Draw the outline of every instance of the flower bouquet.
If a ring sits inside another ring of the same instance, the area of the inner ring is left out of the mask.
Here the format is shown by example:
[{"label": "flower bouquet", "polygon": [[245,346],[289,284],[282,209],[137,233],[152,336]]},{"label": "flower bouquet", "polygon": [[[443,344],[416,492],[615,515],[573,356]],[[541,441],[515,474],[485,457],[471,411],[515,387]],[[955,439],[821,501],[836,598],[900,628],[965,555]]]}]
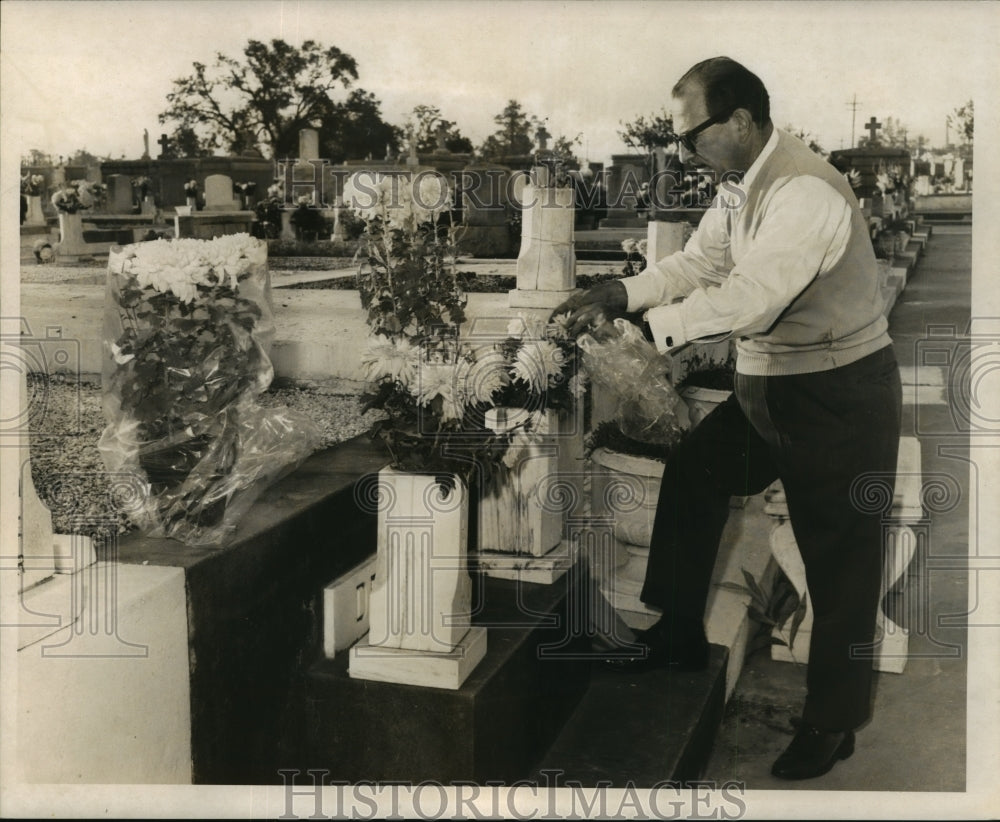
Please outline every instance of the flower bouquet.
[{"label": "flower bouquet", "polygon": [[192,544],[216,544],[225,541],[261,491],[297,465],[319,445],[320,435],[312,420],[286,409],[261,409],[255,398],[269,386],[274,373],[265,347],[273,335],[266,280],[266,244],[241,233],[206,241],[187,239],[136,244],[110,254],[105,323],[104,411],[108,422],[98,445],[108,470],[134,473],[140,486],[128,513],[135,524],[153,536],[173,537]]},{"label": "flower bouquet", "polygon": [[[359,252],[358,287],[372,335],[362,361],[370,389],[363,398],[366,409],[381,409],[387,416],[374,425],[371,434],[386,443],[394,469],[427,473],[454,473],[483,480],[481,491],[489,491],[513,463],[515,437],[528,437],[544,407],[568,406],[572,390],[580,390],[582,378],[575,379],[575,346],[563,330],[517,321],[509,336],[493,339],[459,340],[466,299],[455,273],[455,226],[438,224],[439,217],[450,209],[451,195],[442,177],[430,172],[408,175],[361,172],[348,180],[343,193],[344,203],[365,222]],[[519,420],[496,431],[489,423],[490,410],[510,406],[526,410]]]},{"label": "flower bouquet", "polygon": [[62,187],[54,193],[51,199],[51,204],[62,214],[74,214],[79,211],[89,209],[93,204],[93,199],[86,187],[79,188],[79,184],[71,183]]},{"label": "flower bouquet", "polygon": [[20,183],[21,193],[28,197],[41,195],[45,185],[45,176],[38,174],[32,174],[28,173],[21,177]]}]

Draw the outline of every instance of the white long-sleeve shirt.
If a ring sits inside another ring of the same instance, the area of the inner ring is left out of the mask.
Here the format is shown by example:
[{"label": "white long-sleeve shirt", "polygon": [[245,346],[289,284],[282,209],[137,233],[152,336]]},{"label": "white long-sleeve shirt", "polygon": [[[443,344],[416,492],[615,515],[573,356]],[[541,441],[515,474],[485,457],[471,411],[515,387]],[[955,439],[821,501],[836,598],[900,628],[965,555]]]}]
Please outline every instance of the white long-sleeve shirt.
[{"label": "white long-sleeve shirt", "polygon": [[785,180],[768,199],[766,217],[755,224],[753,233],[734,230],[747,203],[748,195],[763,167],[778,146],[780,130],[776,129],[739,184],[726,181],[684,249],[648,266],[640,275],[622,279],[628,294],[628,312],[650,309],[645,313],[657,347],[663,351],[690,341],[713,341],[733,335],[743,337],[767,332],[793,300],[815,279],[828,273],[842,258],[851,239],[853,207],[843,194],[822,178],[805,174]]}]

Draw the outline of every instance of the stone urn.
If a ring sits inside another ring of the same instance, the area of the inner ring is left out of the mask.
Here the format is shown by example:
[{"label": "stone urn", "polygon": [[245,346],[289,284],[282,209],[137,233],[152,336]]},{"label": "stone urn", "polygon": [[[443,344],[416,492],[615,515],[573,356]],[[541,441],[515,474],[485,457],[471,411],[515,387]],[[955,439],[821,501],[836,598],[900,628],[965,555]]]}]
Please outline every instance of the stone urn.
[{"label": "stone urn", "polygon": [[650,541],[664,467],[663,461],[600,448],[591,454],[594,471],[592,482],[592,508],[597,518],[605,518],[611,529],[611,552],[602,551],[601,556],[591,558],[593,567],[597,569],[602,593],[620,613],[626,624],[635,629],[645,629],[659,618],[661,612],[642,603],[640,597],[648,562]]},{"label": "stone urn", "polygon": [[731,395],[733,391],[702,387],[694,385],[681,389],[681,395],[688,407],[689,418],[692,426],[696,425]]}]

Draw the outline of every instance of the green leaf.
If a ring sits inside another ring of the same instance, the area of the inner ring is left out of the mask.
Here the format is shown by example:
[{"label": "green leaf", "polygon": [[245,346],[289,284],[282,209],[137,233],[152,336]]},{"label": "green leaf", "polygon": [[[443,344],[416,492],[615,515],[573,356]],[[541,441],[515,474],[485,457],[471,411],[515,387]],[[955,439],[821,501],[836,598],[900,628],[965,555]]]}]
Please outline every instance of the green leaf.
[{"label": "green leaf", "polygon": [[752,592],[744,586],[728,581],[723,581],[716,584],[719,588],[736,592],[742,594],[752,596]]},{"label": "green leaf", "polygon": [[752,604],[748,608],[748,613],[752,620],[771,627],[776,627],[776,622]]},{"label": "green leaf", "polygon": [[802,598],[793,616],[790,631],[790,637],[789,648],[793,646],[796,635],[806,615],[808,603],[807,594]]},{"label": "green leaf", "polygon": [[754,600],[761,604],[765,608],[768,601],[768,597],[750,572],[745,569],[740,569],[749,587],[753,594]]}]

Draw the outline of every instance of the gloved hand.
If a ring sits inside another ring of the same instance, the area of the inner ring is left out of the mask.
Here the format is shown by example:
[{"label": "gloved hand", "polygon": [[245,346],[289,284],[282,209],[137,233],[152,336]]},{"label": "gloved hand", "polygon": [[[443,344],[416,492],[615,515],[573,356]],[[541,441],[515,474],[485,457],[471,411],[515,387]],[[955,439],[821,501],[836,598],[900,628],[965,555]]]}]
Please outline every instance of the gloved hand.
[{"label": "gloved hand", "polygon": [[587,331],[600,334],[599,328],[606,322],[611,321],[625,314],[628,303],[628,296],[624,285],[619,280],[611,280],[594,286],[567,299],[553,311],[550,319],[566,313],[570,314],[567,324],[568,333],[574,338]]}]

